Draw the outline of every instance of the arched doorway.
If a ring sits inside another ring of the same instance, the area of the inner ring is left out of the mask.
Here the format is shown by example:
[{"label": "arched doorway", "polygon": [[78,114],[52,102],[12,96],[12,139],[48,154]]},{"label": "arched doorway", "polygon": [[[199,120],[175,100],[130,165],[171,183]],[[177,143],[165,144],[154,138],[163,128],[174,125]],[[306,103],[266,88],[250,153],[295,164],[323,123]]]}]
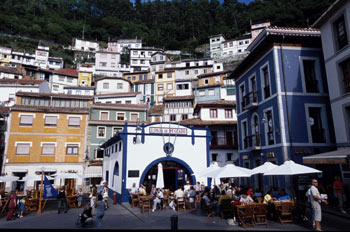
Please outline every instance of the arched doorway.
[{"label": "arched doorway", "polygon": [[165,158],[158,159],[149,164],[144,171],[140,179],[140,185],[142,184],[146,186],[147,190],[151,188],[152,184],[156,185],[157,176],[158,172],[158,164],[161,163],[163,167],[164,181],[164,189],[168,189],[174,191],[179,187],[184,186],[188,180],[193,186],[195,184],[196,180],[192,170],[187,164],[179,159],[169,157]]}]

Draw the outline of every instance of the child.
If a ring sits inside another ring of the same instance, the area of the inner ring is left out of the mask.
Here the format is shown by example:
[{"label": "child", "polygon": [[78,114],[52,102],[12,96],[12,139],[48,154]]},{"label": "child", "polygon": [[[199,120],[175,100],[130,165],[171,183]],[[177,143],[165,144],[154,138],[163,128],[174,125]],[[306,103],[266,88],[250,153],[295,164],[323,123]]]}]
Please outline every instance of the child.
[{"label": "child", "polygon": [[78,202],[78,208],[80,208],[82,204],[83,197],[83,193],[82,188],[80,188],[77,194],[78,196],[77,200]]},{"label": "child", "polygon": [[19,202],[19,218],[22,218],[23,217],[23,213],[25,208],[25,200],[23,197]]}]

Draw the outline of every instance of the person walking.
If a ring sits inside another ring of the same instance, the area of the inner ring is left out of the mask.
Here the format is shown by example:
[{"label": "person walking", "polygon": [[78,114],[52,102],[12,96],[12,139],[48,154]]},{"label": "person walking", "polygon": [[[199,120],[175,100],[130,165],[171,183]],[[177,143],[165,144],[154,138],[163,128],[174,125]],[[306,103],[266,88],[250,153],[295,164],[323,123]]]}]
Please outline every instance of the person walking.
[{"label": "person walking", "polygon": [[95,204],[94,208],[96,208],[96,228],[99,229],[101,228],[101,221],[104,216],[105,206],[105,201],[104,201],[102,196],[100,193],[98,196],[98,199],[96,203]]},{"label": "person walking", "polygon": [[16,191],[12,191],[11,193],[9,205],[8,208],[9,206],[9,211],[7,215],[7,220],[11,220],[13,219],[13,215],[15,210],[17,206],[17,198],[18,200],[17,193],[17,189]]},{"label": "person walking", "polygon": [[91,189],[90,196],[89,195],[90,201],[90,207],[92,208],[92,212],[91,212],[93,216],[96,215],[96,208],[94,207],[96,203],[97,199],[97,189],[95,185],[93,185]]},{"label": "person walking", "polygon": [[63,204],[64,209],[64,213],[67,213],[67,209],[68,207],[66,199],[66,194],[65,187],[62,187],[59,192],[57,197],[58,203],[57,201],[58,205],[58,214],[60,214],[60,210]]},{"label": "person walking", "polygon": [[101,193],[103,198],[105,202],[105,209],[108,209],[109,208],[108,201],[109,196],[108,194],[109,190],[107,184],[108,183],[105,183],[102,193]]},{"label": "person walking", "polygon": [[77,200],[78,202],[78,208],[82,207],[81,206],[82,201],[83,203],[83,193],[84,195],[83,190],[84,189],[80,188],[77,194],[78,198]]},{"label": "person walking", "polygon": [[337,198],[338,202],[338,207],[342,213],[346,213],[346,212],[343,207],[344,203],[344,201],[346,201],[343,184],[339,176],[335,176],[335,179],[333,183],[333,187],[335,196]]},{"label": "person walking", "polygon": [[312,211],[312,220],[315,221],[315,230],[318,231],[322,231],[321,228],[322,211],[321,210],[321,202],[327,203],[325,199],[321,198],[320,194],[317,187],[318,187],[318,183],[317,179],[312,179],[312,181],[310,189],[310,200]]}]

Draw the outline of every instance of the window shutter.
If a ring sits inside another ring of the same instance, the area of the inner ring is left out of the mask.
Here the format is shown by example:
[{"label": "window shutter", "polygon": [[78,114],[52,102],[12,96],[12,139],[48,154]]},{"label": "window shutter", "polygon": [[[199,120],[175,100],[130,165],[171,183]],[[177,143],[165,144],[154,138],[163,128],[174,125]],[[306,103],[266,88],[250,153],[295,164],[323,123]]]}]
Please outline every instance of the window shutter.
[{"label": "window shutter", "polygon": [[16,154],[21,155],[29,155],[30,145],[31,144],[17,144],[17,149]]},{"label": "window shutter", "polygon": [[57,125],[57,116],[46,116],[45,119],[45,125]]},{"label": "window shutter", "polygon": [[32,125],[33,119],[33,115],[22,115],[20,118],[20,124],[23,124]]},{"label": "window shutter", "polygon": [[108,112],[101,112],[101,116],[100,120],[108,120]]},{"label": "window shutter", "polygon": [[53,155],[55,150],[55,145],[53,144],[43,144],[42,153],[42,154],[47,155]]},{"label": "window shutter", "polygon": [[80,126],[80,117],[69,117],[69,126]]}]

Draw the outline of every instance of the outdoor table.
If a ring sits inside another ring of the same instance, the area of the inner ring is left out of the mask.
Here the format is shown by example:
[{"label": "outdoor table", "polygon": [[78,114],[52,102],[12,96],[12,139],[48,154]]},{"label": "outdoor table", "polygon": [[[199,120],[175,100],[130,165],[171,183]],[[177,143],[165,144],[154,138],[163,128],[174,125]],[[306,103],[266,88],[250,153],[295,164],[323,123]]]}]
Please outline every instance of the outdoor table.
[{"label": "outdoor table", "polygon": [[153,196],[151,195],[147,195],[145,196],[140,196],[140,200],[142,203],[141,212],[144,212],[144,208],[146,208],[147,207],[150,211],[151,209],[152,202],[153,200]]}]

